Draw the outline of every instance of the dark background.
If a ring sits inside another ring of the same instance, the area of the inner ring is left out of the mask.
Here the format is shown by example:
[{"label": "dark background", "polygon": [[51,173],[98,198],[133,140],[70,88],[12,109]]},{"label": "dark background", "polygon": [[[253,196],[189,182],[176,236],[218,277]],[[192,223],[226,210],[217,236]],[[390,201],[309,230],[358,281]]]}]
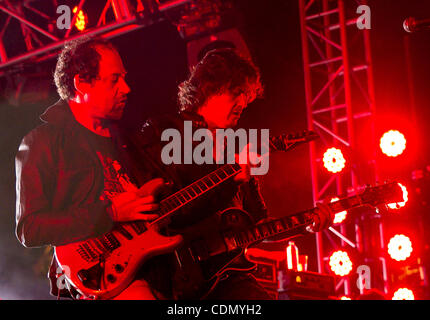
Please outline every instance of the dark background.
[{"label": "dark background", "polygon": [[[386,177],[395,178],[408,176],[411,170],[424,167],[428,164],[429,140],[427,136],[427,123],[430,119],[429,109],[430,61],[430,31],[408,35],[401,25],[406,17],[430,18],[430,2],[421,0],[374,0],[369,2],[372,12],[372,27],[371,32],[378,122],[377,131],[382,132],[389,126],[403,131],[414,147],[402,159],[401,166],[388,162],[384,165]],[[247,128],[269,128],[273,134],[298,131],[307,128],[298,0],[267,0],[263,1],[243,0],[237,2],[242,18],[240,29],[256,64],[260,67],[266,90],[264,98],[254,102],[244,113],[239,126]],[[7,89],[3,84],[0,102],[0,299],[48,299],[48,283],[46,279],[46,248],[28,249],[22,246],[14,236],[15,220],[15,176],[13,159],[21,138],[39,123],[38,117],[47,107],[58,99],[50,77],[54,71],[55,61],[49,61],[45,67],[52,91],[42,102],[10,105],[6,99]],[[186,45],[174,27],[166,21],[112,40],[119,48],[129,74],[127,79],[132,91],[124,120],[130,126],[138,125],[148,116],[175,110],[176,92],[177,86],[188,75]],[[269,174],[263,178],[263,192],[271,215],[277,217],[312,207],[312,197],[308,148],[303,146],[289,153],[271,154]],[[416,103],[416,111],[411,108],[404,48],[405,36],[410,41],[414,92]],[[315,237],[309,236],[297,240],[301,253],[310,255],[310,270],[316,271],[315,248]],[[413,117],[414,111],[417,116],[415,121]]]}]

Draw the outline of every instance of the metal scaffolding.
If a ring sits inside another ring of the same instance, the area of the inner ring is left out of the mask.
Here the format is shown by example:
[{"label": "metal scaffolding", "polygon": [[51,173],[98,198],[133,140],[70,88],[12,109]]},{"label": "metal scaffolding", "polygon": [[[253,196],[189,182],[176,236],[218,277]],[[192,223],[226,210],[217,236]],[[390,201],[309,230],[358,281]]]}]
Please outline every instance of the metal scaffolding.
[{"label": "metal scaffolding", "polygon": [[[299,0],[306,102],[308,129],[318,132],[321,137],[320,141],[312,142],[310,146],[311,179],[314,205],[329,197],[355,194],[366,184],[375,184],[378,180],[376,161],[375,110],[375,96],[369,30],[358,28],[357,22],[360,15],[356,9],[361,5],[366,5],[366,1],[342,0]],[[362,213],[356,214],[346,222],[316,235],[318,271],[324,273],[329,271],[328,259],[331,252],[336,249],[343,248],[363,258],[357,260],[358,264],[366,265],[376,261],[379,267],[372,266],[373,275],[381,285],[381,289],[387,292],[387,272],[384,258],[379,256],[371,259],[365,258],[370,255],[367,249],[369,241],[375,242],[375,234],[370,239],[366,233],[370,227],[363,228],[364,223],[371,219],[378,227],[377,245],[382,253],[384,248],[383,227],[377,210],[370,213]],[[348,163],[344,170],[337,174],[329,174],[322,164],[322,155],[329,146],[341,149]],[[351,295],[353,288],[353,270],[350,277],[341,277],[336,287],[338,291],[344,290],[344,295]]]},{"label": "metal scaffolding", "polygon": [[[83,32],[79,32],[75,26],[79,13],[90,1],[82,0],[76,1],[77,11],[72,8],[70,28],[66,30],[58,30],[57,21],[63,12],[58,9],[61,4],[56,0],[26,0],[22,1],[8,0],[0,0],[0,76],[5,75],[6,71],[25,64],[39,62],[50,58],[56,55],[65,42],[85,36],[98,36],[109,39],[146,27],[162,18],[161,14],[190,2],[190,0],[175,0],[167,1],[141,0],[134,1],[126,0],[100,0],[101,11],[97,17],[91,16],[93,23]],[[25,44],[25,48],[16,54],[17,44]],[[16,29],[12,26],[14,22],[18,22],[20,32],[16,33]],[[13,41],[7,41],[7,39],[12,37]]]}]

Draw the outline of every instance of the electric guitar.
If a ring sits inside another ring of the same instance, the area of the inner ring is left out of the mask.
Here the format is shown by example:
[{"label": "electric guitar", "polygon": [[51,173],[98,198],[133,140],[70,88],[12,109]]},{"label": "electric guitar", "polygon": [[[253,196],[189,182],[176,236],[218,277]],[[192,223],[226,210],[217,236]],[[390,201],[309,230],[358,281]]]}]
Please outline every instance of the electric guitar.
[{"label": "electric guitar", "polygon": [[[182,230],[183,242],[181,247],[175,252],[178,260],[174,281],[174,291],[175,299],[198,299],[208,294],[215,285],[219,279],[233,270],[250,271],[256,268],[254,264],[245,259],[243,254],[246,248],[263,240],[278,237],[286,238],[307,233],[307,227],[312,225],[318,219],[315,208],[264,223],[254,225],[248,214],[242,210],[235,208],[231,208],[223,211],[216,222],[211,216],[205,221],[201,222],[197,227],[189,230],[189,237],[187,230]],[[403,201],[403,192],[398,183],[393,183],[372,187],[367,187],[361,194],[345,198],[327,205],[336,213],[366,205],[374,207],[383,204],[397,203]],[[213,227],[218,223],[218,228]]]},{"label": "electric guitar", "polygon": [[[184,206],[233,177],[242,170],[239,164],[227,164],[168,197],[159,203],[159,218],[150,223],[139,221],[118,224],[109,232],[100,237],[55,247],[55,256],[58,264],[64,271],[66,279],[85,297],[97,299],[109,299],[120,293],[133,281],[134,277],[141,266],[152,257],[172,252],[181,247],[184,239],[180,234],[172,236],[163,235],[159,232],[167,227],[169,218]],[[315,133],[305,131],[304,133],[292,135],[284,135],[270,138],[270,150],[285,151],[299,144],[316,139],[318,137]],[[155,188],[151,181],[143,186],[144,195],[151,195]]]}]

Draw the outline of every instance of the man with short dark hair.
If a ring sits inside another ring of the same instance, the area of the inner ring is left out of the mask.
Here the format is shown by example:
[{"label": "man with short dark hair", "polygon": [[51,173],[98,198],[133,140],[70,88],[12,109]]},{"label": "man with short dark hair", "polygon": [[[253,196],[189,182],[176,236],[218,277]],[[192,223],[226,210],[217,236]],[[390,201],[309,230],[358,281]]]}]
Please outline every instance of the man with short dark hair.
[{"label": "man with short dark hair", "polygon": [[[20,242],[27,247],[35,247],[49,245],[56,247],[100,236],[111,230],[116,222],[143,220],[154,220],[157,216],[152,211],[158,208],[153,196],[140,196],[138,183],[129,172],[122,154],[112,141],[111,122],[121,119],[130,89],[125,80],[126,71],[118,51],[108,42],[101,40],[77,40],[66,44],[58,59],[55,74],[55,81],[61,100],[46,110],[41,117],[44,123],[25,136],[16,155],[16,188],[17,194],[16,205],[16,234]],[[155,299],[144,279],[132,283],[129,288],[115,298],[121,299]],[[56,287],[56,274],[61,274],[54,257],[50,271],[51,283],[51,293],[60,296],[68,296],[68,292]],[[75,297],[88,298],[81,295],[71,286],[71,293]]]}]

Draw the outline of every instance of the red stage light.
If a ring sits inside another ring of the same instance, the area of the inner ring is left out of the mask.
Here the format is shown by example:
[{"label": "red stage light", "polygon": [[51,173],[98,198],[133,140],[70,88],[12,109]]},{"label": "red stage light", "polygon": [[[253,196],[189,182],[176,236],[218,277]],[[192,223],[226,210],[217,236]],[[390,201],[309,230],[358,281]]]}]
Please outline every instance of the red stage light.
[{"label": "red stage light", "polygon": [[343,296],[339,299],[342,300],[352,300],[352,299],[346,296]]},{"label": "red stage light", "polygon": [[[347,211],[341,211],[343,212],[336,213],[333,222],[335,224],[339,224],[343,222],[346,219]],[[334,202],[339,200],[339,198],[335,197],[331,199],[331,202]]]},{"label": "red stage light", "polygon": [[390,239],[388,246],[388,253],[390,254],[391,258],[397,261],[403,261],[407,259],[411,254],[413,250],[412,248],[412,244],[408,236],[402,235],[395,235],[394,237]]},{"label": "red stage light", "polygon": [[403,202],[388,204],[388,207],[391,209],[399,209],[405,206],[407,201],[408,201],[408,192],[406,188],[406,187],[399,183],[400,186],[403,191]]},{"label": "red stage light", "polygon": [[[87,22],[88,19],[86,14],[81,10],[80,10],[77,15],[75,25],[78,30],[82,32],[83,31],[85,30]],[[77,5],[73,10],[73,13],[76,13],[78,9]]]},{"label": "red stage light", "polygon": [[380,147],[383,153],[390,157],[396,157],[402,154],[406,148],[406,140],[403,134],[396,130],[390,130],[384,134],[380,140]]},{"label": "red stage light", "polygon": [[414,294],[412,290],[405,288],[399,288],[394,294],[392,298],[392,300],[415,300]]},{"label": "red stage light", "polygon": [[340,251],[335,251],[330,257],[329,264],[331,269],[335,274],[339,276],[343,276],[347,275],[351,272],[352,268],[352,263],[347,253],[348,252]]},{"label": "red stage light", "polygon": [[341,150],[334,148],[329,148],[325,153],[323,158],[324,166],[329,172],[336,173],[341,172],[345,166],[346,161],[344,158]]}]

